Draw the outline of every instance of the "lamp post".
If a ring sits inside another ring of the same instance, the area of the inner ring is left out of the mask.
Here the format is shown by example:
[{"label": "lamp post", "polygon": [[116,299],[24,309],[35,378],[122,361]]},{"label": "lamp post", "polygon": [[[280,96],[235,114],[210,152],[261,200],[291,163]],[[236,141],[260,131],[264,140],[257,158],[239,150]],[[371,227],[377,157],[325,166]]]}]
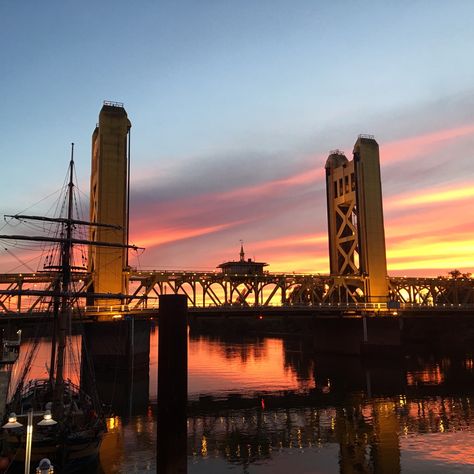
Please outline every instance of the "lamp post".
[{"label": "lamp post", "polygon": [[[31,454],[32,447],[33,425],[33,411],[32,409],[28,411],[27,418],[26,444],[25,453],[25,467],[24,474],[30,474]],[[22,427],[23,425],[17,421],[17,417],[15,413],[10,413],[7,423],[2,426],[2,428],[7,429],[14,429]],[[50,410],[46,410],[43,414],[43,419],[36,424],[39,426],[51,426],[57,424],[57,423],[52,417]]]}]

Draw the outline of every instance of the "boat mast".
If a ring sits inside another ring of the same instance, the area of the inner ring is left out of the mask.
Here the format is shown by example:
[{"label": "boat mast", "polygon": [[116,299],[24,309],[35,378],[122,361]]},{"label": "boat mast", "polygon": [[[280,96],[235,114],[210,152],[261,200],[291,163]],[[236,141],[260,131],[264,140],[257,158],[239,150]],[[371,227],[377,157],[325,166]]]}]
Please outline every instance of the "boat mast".
[{"label": "boat mast", "polygon": [[71,157],[69,167],[68,199],[67,218],[63,224],[65,232],[64,240],[61,244],[61,261],[60,263],[62,276],[61,289],[62,295],[60,316],[58,322],[58,344],[56,364],[56,380],[54,392],[54,400],[60,410],[62,410],[63,406],[64,365],[66,342],[66,333],[71,310],[69,300],[71,273],[72,239],[73,218],[73,191],[74,185],[73,180],[74,158],[74,142],[71,145]]}]

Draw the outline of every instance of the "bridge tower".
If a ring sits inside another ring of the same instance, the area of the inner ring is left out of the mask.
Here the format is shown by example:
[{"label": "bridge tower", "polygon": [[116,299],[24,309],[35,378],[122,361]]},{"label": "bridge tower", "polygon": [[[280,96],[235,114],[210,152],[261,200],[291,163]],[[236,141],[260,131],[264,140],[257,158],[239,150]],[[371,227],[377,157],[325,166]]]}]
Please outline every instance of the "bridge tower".
[{"label": "bridge tower", "polygon": [[372,135],[359,135],[353,149],[353,158],[350,162],[340,150],[331,151],[326,163],[326,184],[329,240],[330,270],[332,275],[356,275],[366,277],[364,292],[367,302],[387,302],[388,288],[382,198],[379,155],[379,146]]},{"label": "bridge tower", "polygon": [[[105,224],[118,226],[120,228],[100,227],[91,227],[90,240],[115,244],[128,245],[129,203],[129,135],[131,125],[123,104],[105,101],[99,115],[99,121],[92,135],[92,155],[90,201],[90,221]],[[89,270],[92,275],[93,286],[92,291],[96,293],[128,294],[128,249],[119,247],[91,246],[89,250]],[[112,298],[108,300],[100,299],[94,303],[98,304],[120,304],[119,300]]]}]

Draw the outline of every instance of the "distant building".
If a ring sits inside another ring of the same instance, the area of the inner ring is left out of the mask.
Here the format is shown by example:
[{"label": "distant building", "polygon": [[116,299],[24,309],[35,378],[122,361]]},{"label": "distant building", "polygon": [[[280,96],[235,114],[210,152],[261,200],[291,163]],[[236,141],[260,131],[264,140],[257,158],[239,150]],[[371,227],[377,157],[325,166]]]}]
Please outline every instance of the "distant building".
[{"label": "distant building", "polygon": [[268,265],[267,263],[254,261],[250,258],[245,261],[245,255],[243,247],[242,243],[240,254],[240,261],[228,261],[217,266],[222,269],[222,273],[232,275],[262,275],[264,272],[263,268]]}]

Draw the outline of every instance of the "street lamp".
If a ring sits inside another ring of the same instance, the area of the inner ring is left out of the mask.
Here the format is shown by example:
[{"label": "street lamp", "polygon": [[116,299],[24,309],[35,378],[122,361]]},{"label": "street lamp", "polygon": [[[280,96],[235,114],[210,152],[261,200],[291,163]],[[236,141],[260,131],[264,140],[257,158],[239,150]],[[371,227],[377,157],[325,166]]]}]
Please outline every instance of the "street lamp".
[{"label": "street lamp", "polygon": [[44,419],[37,423],[38,426],[52,426],[58,423],[56,422],[53,418],[52,420],[52,415],[50,410],[46,410],[44,413],[43,418]]},{"label": "street lamp", "polygon": [[[31,458],[32,443],[33,427],[33,411],[32,409],[28,411],[27,418],[26,444],[25,453],[25,468],[24,473],[29,474],[30,470]],[[23,425],[17,421],[17,417],[15,413],[11,412],[9,416],[7,423],[2,426],[2,428],[7,429],[13,429],[22,427]],[[57,423],[52,417],[50,410],[46,410],[43,414],[43,418],[39,423],[38,421],[38,426],[51,426],[57,424]]]},{"label": "street lamp", "polygon": [[23,425],[17,421],[17,417],[15,413],[13,412],[9,414],[8,422],[2,426],[2,428],[7,429],[12,429],[22,427]]}]

